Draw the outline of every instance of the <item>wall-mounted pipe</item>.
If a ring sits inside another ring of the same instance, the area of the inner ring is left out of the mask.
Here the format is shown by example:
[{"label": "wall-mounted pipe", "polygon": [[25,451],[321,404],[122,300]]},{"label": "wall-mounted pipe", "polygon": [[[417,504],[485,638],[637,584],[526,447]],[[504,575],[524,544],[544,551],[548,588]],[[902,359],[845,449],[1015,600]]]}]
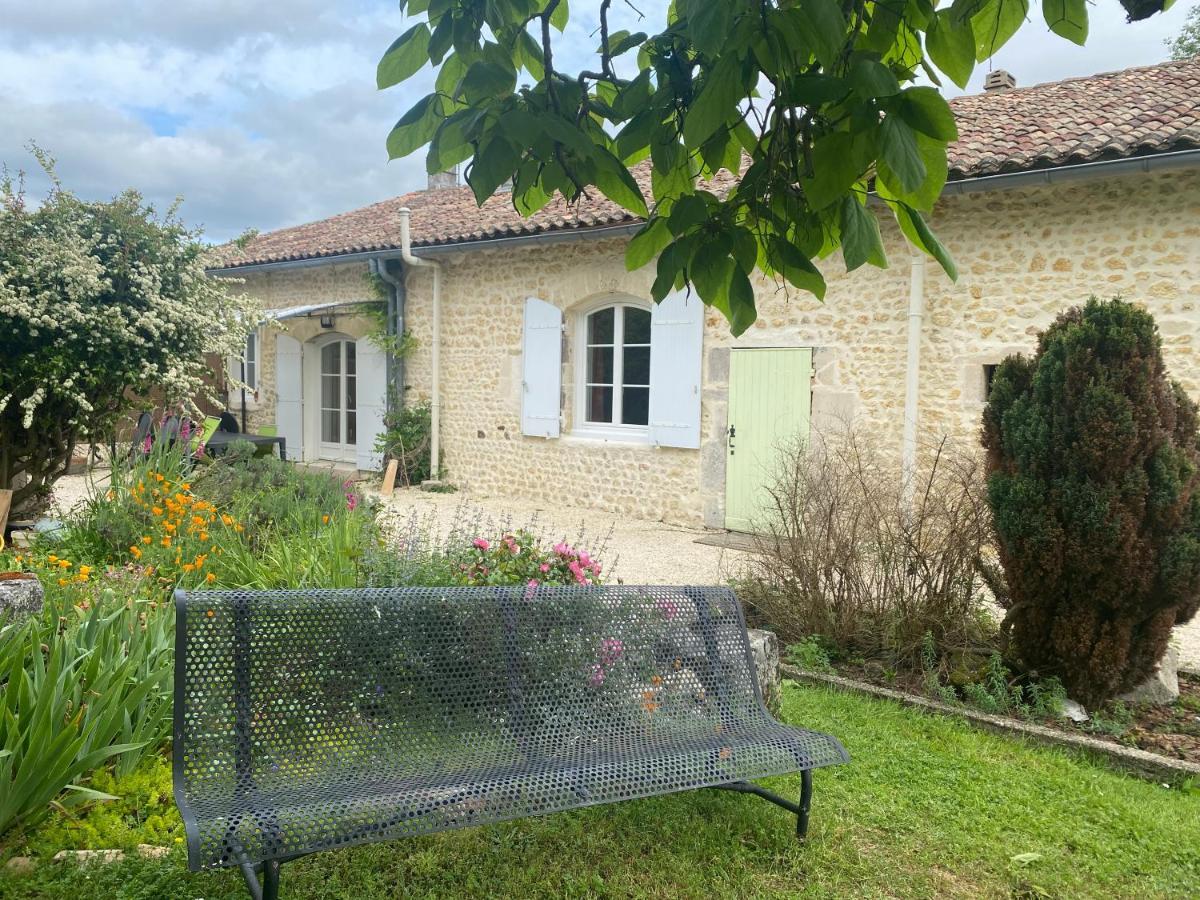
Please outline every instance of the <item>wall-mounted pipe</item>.
[{"label": "wall-mounted pipe", "polygon": [[925,311],[925,285],[926,255],[915,250],[911,260],[910,286],[907,322],[907,346],[904,413],[901,461],[906,497],[911,499],[917,458],[917,428],[919,416],[920,353]]},{"label": "wall-mounted pipe", "polygon": [[401,249],[401,258],[406,266],[431,269],[433,277],[432,298],[431,375],[431,445],[430,478],[434,481],[439,480],[440,472],[440,330],[441,308],[441,264],[415,256],[411,253],[410,219],[411,211],[405,206],[399,210]]},{"label": "wall-mounted pipe", "polygon": [[[396,277],[389,269],[389,260],[385,258],[372,258],[369,262],[370,271],[377,276],[387,285],[388,299],[387,325],[388,333],[398,339],[403,336],[405,328],[406,300],[406,288],[401,270],[401,277]],[[389,369],[388,382],[390,389],[395,392],[398,402],[403,405],[405,373],[403,356],[388,354]]]}]

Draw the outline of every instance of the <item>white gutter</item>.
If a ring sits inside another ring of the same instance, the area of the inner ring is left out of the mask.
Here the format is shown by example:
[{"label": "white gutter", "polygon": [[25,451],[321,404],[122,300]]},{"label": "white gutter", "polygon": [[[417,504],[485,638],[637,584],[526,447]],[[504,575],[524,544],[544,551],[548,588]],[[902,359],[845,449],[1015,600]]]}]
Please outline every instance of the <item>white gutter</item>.
[{"label": "white gutter", "polygon": [[911,499],[917,456],[917,428],[919,413],[920,352],[925,310],[925,282],[926,256],[916,251],[911,259],[910,294],[909,292],[904,416],[902,444],[902,469],[904,489],[907,499]]},{"label": "white gutter", "polygon": [[401,258],[405,265],[432,269],[433,278],[432,297],[431,380],[431,439],[430,480],[437,481],[440,474],[440,374],[441,264],[415,256],[411,253],[410,220],[411,210],[405,206],[399,210]]}]

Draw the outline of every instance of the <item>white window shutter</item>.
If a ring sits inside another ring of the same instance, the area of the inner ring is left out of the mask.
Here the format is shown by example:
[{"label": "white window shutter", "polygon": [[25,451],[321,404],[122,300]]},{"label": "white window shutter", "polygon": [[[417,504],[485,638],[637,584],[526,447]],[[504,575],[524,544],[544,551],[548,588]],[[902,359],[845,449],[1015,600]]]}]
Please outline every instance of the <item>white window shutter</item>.
[{"label": "white window shutter", "polygon": [[302,394],[302,345],[289,335],[279,334],[276,339],[276,401],[275,420],[278,435],[286,440],[288,459],[295,460],[304,460]]},{"label": "white window shutter", "polygon": [[525,303],[524,319],[522,393],[522,434],[556,439],[560,434],[561,377],[562,361],[562,329],[563,317],[560,308],[530,296]]},{"label": "white window shutter", "polygon": [[686,291],[676,291],[665,298],[652,310],[649,415],[649,437],[652,443],[662,446],[688,448],[700,448],[701,380],[702,347],[704,324],[704,305],[694,293],[688,298]]},{"label": "white window shutter", "polygon": [[384,422],[387,400],[387,370],[386,353],[367,338],[362,338],[356,342],[357,390],[356,403],[357,409],[356,464],[360,470],[377,471],[382,468],[382,455],[375,450],[376,439],[385,429]]}]

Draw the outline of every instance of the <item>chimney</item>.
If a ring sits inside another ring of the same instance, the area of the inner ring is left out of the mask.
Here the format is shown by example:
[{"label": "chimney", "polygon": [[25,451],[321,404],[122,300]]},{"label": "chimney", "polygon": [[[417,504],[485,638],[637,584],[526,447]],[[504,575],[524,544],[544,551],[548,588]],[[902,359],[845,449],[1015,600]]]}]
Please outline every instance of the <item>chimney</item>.
[{"label": "chimney", "polygon": [[984,91],[989,93],[996,92],[1002,92],[1015,89],[1016,85],[1016,81],[1013,75],[1007,71],[1002,69],[995,69],[987,73],[984,82]]},{"label": "chimney", "polygon": [[445,171],[429,174],[427,188],[430,191],[442,190],[450,188],[455,188],[459,186],[458,175],[458,168],[456,165],[453,169]]}]

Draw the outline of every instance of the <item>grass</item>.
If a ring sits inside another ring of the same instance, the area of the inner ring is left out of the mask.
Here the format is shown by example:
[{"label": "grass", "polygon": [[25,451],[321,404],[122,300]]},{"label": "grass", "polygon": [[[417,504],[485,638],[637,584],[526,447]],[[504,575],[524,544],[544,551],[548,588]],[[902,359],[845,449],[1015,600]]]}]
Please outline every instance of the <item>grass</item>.
[{"label": "grass", "polygon": [[[285,866],[284,897],[300,898],[456,897],[1099,897],[1193,897],[1200,882],[1200,797],[1195,790],[1176,790],[1122,776],[1088,759],[973,730],[962,722],[929,716],[888,703],[806,686],[785,686],[785,719],[837,734],[855,758],[850,765],[816,772],[813,821],[807,846],[795,844],[790,815],[753,797],[719,792],[696,792],[318,855]],[[188,874],[181,850],[165,860],[132,859],[113,865],[42,864],[31,876],[0,875],[0,897],[134,900],[169,897],[244,898],[245,888],[232,872]],[[799,777],[774,779],[770,786],[789,796],[798,792]]]}]

